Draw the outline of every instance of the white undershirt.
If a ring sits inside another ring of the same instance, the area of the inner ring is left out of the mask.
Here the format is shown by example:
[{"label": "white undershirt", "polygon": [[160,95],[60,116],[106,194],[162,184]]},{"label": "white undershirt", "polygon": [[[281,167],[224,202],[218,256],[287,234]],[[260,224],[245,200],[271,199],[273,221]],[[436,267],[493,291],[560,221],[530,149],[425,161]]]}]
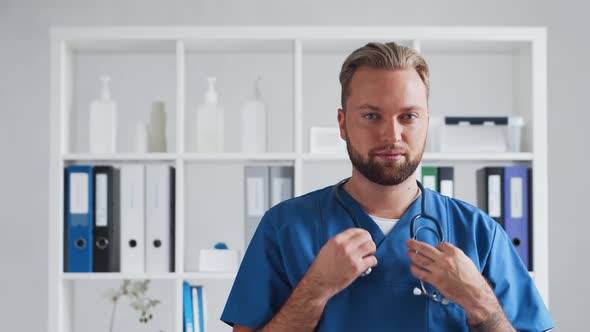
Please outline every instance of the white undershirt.
[{"label": "white undershirt", "polygon": [[382,218],[369,215],[380,228],[382,230],[383,234],[387,236],[389,233],[399,220],[400,219],[394,219]]}]

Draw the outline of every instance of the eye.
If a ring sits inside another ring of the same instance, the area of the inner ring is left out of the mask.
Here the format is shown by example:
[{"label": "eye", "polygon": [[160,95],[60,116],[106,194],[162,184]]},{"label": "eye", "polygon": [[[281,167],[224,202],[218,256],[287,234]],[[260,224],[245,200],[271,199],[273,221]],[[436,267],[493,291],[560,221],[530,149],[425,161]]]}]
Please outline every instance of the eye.
[{"label": "eye", "polygon": [[402,118],[406,120],[412,120],[417,118],[417,116],[416,115],[412,113],[410,113],[402,115]]},{"label": "eye", "polygon": [[377,114],[373,113],[367,113],[362,116],[368,120],[373,120],[377,119]]}]

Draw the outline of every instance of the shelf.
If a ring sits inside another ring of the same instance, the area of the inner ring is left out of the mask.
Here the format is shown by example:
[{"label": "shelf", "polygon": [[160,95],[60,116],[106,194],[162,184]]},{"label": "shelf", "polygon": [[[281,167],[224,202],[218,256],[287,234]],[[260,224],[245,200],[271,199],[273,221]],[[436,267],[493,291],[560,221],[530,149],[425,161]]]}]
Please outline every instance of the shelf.
[{"label": "shelf", "polygon": [[174,280],[179,279],[180,274],[174,273],[164,273],[166,274],[159,273],[155,274],[147,273],[72,273],[66,272],[68,273],[62,273],[62,279],[67,280],[110,280],[133,279],[139,279],[162,280]]},{"label": "shelf", "polygon": [[[469,203],[476,204],[476,172],[480,167],[514,165],[534,166],[535,176],[533,196],[534,219],[532,256],[536,270],[530,273],[545,301],[548,294],[547,232],[546,57],[546,32],[543,28],[461,27],[210,27],[68,27],[52,29],[51,58],[51,174],[49,182],[50,220],[48,230],[49,253],[48,324],[50,332],[82,330],[81,324],[95,324],[94,294],[123,280],[153,280],[170,306],[165,331],[182,332],[182,282],[208,286],[210,332],[228,330],[218,319],[237,272],[219,273],[199,272],[199,251],[221,240],[243,254],[248,243],[243,231],[243,221],[247,207],[245,166],[293,166],[292,186],[295,194],[299,195],[331,185],[350,175],[352,165],[345,149],[337,153],[309,153],[311,127],[333,127],[341,92],[337,79],[343,61],[349,53],[370,41],[395,41],[406,46],[417,47],[426,58],[432,76],[429,109],[440,115],[507,115],[522,116],[527,123],[522,132],[522,150],[536,152],[508,153],[468,153],[424,152],[423,166],[455,166],[456,192]],[[176,166],[175,191],[175,273],[62,273],[64,262],[64,199],[63,167],[77,164],[97,165],[162,164]],[[89,153],[89,105],[100,94],[98,76],[106,73],[112,76],[112,96],[119,104],[117,153],[105,154]],[[196,147],[196,112],[203,102],[208,76],[216,76],[220,104],[225,108],[224,153],[198,153]],[[267,106],[267,153],[243,153],[239,113],[244,101],[251,99],[255,73],[262,74],[261,95]],[[133,153],[137,123],[146,123],[154,100],[163,100],[166,106],[167,153]]]},{"label": "shelf", "polygon": [[[440,153],[426,152],[423,156],[423,161],[533,161],[533,154],[525,152],[521,153]],[[313,161],[332,161],[349,160],[348,154],[340,154],[336,153],[330,154],[323,154],[307,153],[302,155],[302,160]]]},{"label": "shelf", "polygon": [[139,154],[133,153],[119,153],[115,154],[66,154],[61,157],[65,161],[174,161],[178,155],[173,153],[143,153]]},{"label": "shelf", "polygon": [[213,280],[233,280],[236,276],[236,272],[219,273],[215,272],[189,272],[185,273],[168,273],[164,274],[140,273],[62,273],[62,280],[113,280],[132,279],[169,280],[183,280],[190,279]]},{"label": "shelf", "polygon": [[183,280],[192,280],[196,279],[207,280],[233,280],[236,278],[237,272],[188,272],[181,275]]},{"label": "shelf", "polygon": [[446,161],[533,161],[533,153],[522,152],[518,153],[507,152],[503,153],[443,153],[425,152],[423,158],[424,161],[439,161],[437,160]]},{"label": "shelf", "polygon": [[294,153],[202,153],[204,154],[196,153],[191,153],[183,155],[183,159],[189,161],[247,161],[251,160],[260,161],[291,161],[295,160],[297,155]]}]

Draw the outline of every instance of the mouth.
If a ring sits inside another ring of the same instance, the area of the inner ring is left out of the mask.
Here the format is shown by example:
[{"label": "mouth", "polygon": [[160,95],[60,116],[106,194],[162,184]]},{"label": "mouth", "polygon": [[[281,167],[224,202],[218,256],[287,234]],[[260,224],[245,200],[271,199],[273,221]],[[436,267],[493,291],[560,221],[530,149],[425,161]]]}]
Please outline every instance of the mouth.
[{"label": "mouth", "polygon": [[402,151],[396,150],[386,150],[382,151],[374,152],[374,156],[379,159],[387,161],[395,161],[399,160],[405,156],[405,155]]}]

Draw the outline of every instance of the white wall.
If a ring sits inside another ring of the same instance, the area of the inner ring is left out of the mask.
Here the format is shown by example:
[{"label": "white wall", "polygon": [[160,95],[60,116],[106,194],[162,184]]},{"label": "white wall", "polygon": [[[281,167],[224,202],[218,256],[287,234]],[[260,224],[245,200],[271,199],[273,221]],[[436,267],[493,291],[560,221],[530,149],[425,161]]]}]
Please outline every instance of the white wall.
[{"label": "white wall", "polygon": [[417,1],[367,0],[345,5],[340,1],[278,1],[180,0],[158,1],[148,0],[118,1],[112,0],[94,1],[72,0],[46,1],[20,0],[0,0],[0,183],[0,217],[2,240],[0,244],[0,331],[46,331],[47,278],[46,274],[48,170],[49,54],[48,28],[53,25],[353,25],[480,25],[547,26],[549,54],[549,142],[550,284],[551,312],[560,331],[581,331],[585,325],[586,303],[590,290],[586,278],[590,271],[587,255],[590,248],[586,239],[590,226],[581,207],[588,201],[582,189],[590,184],[584,176],[589,160],[585,134],[589,119],[586,79],[590,70],[590,48],[586,41],[590,23],[586,16],[589,8],[583,1],[456,1],[421,0]]}]

